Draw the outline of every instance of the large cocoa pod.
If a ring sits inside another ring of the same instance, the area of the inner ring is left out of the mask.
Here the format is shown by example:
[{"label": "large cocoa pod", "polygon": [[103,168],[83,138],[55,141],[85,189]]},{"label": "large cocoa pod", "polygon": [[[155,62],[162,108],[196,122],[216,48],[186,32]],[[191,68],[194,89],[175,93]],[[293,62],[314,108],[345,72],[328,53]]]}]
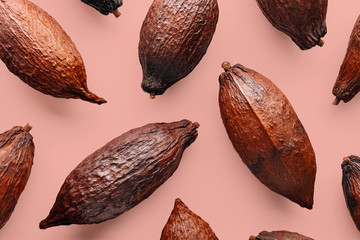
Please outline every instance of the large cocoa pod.
[{"label": "large cocoa pod", "polygon": [[87,89],[85,68],[81,57],[73,42],[52,16],[28,0],[2,0],[0,3],[0,58],[5,64],[9,70],[17,76],[24,82],[33,88],[41,92],[55,97],[66,98],[79,98],[83,100],[99,104],[105,103],[106,101],[92,93]]},{"label": "large cocoa pod", "polygon": [[139,53],[140,62],[143,70],[142,90],[148,92],[153,99],[157,95],[161,95],[171,86],[175,83],[188,75],[197,65],[205,54],[214,34],[219,15],[217,0],[154,0],[143,23],[140,34]]},{"label": "large cocoa pod", "polygon": [[336,81],[334,86],[332,92],[336,97],[335,101],[333,103],[334,105],[338,105],[340,101],[349,102],[360,90],[360,54],[359,56],[360,48],[360,15],[355,24],[350,37],[346,54],[342,64],[340,68],[339,74]]},{"label": "large cocoa pod", "polygon": [[200,217],[189,209],[180,199],[176,199],[174,207],[170,216],[163,230],[162,231],[161,240],[198,240],[202,239],[211,240],[219,240],[207,222]]},{"label": "large cocoa pod", "polygon": [[81,1],[90,6],[94,8],[102,14],[105,15],[109,15],[107,14],[112,13],[116,16],[114,17],[118,17],[121,15],[118,9],[121,5],[122,7],[122,0],[81,0]]},{"label": "large cocoa pod", "polygon": [[352,155],[351,156],[345,157],[343,162],[341,166],[343,174],[342,181],[342,185],[344,194],[348,209],[359,231],[360,231],[360,157]]},{"label": "large cocoa pod", "polygon": [[220,75],[219,80],[220,84],[219,101],[221,116],[231,142],[243,161],[257,178],[271,190],[280,194],[306,208],[311,209],[313,204],[314,185],[316,169],[315,155],[307,134],[286,96],[268,79],[255,71],[238,64],[232,67],[226,61],[223,65],[225,72]]},{"label": "large cocoa pod", "polygon": [[313,239],[302,235],[298,233],[291,232],[285,231],[272,231],[274,232],[261,231],[258,236],[252,236],[248,239],[251,240],[313,240]]},{"label": "large cocoa pod", "polygon": [[317,45],[322,46],[324,43],[321,38],[324,37],[327,32],[326,23],[326,17],[328,0],[257,0],[258,5],[265,16],[273,26],[290,37],[298,46],[302,50],[307,50]]},{"label": "large cocoa pod", "polygon": [[33,138],[29,132],[31,128],[28,124],[24,127],[14,127],[10,130],[0,134],[0,208],[0,229],[3,227],[10,217],[16,205],[19,198],[25,187],[30,175],[32,164],[33,164],[34,150]]},{"label": "large cocoa pod", "polygon": [[148,197],[174,173],[180,162],[183,152],[197,137],[198,123],[193,123],[187,120],[183,120],[178,122],[149,124],[129,131],[114,139],[82,161],[67,177],[58,194],[56,201],[47,218],[40,223],[40,229],[60,225],[99,223],[116,217],[133,207]]}]

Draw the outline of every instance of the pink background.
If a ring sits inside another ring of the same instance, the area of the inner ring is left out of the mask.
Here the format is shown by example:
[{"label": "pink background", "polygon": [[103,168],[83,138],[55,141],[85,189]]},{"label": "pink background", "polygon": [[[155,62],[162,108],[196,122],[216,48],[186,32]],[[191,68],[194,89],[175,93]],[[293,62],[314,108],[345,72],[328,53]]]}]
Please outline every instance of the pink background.
[{"label": "pink background", "polygon": [[[359,234],[347,210],[341,187],[341,167],[342,157],[352,154],[360,154],[359,140],[360,96],[355,97],[352,102],[335,107],[331,105],[334,98],[331,91],[346,50],[348,39],[359,12],[360,4],[358,0],[339,1],[329,0],[327,19],[328,33],[324,38],[325,44],[323,48],[317,47],[303,52],[286,36],[272,27],[262,14],[254,0],[219,0],[220,16],[216,32],[206,55],[196,69],[187,77],[169,89],[164,95],[152,100],[140,88],[142,73],[137,49],[141,24],[152,1],[124,0],[124,5],[120,9],[122,16],[117,19],[113,16],[104,16],[77,0],[33,0],[57,19],[76,44],[83,57],[87,71],[89,89],[108,100],[107,104],[99,106],[79,100],[56,99],[33,90],[8,71],[3,63],[0,64],[0,88],[1,108],[0,133],[16,125],[25,125],[28,121],[33,127],[32,133],[35,144],[35,158],[30,179],[10,219],[0,232],[0,240],[36,239],[41,240],[131,240],[158,239],[172,209],[175,198],[179,197],[196,213],[209,223],[219,238],[224,240],[244,239],[263,230],[284,230],[296,231],[317,239],[359,239]],[[171,178],[151,196],[133,209],[115,219],[98,225],[78,226],[62,226],[40,231],[37,224],[47,215],[66,176],[85,157],[115,137],[130,129],[152,122],[165,122],[176,121],[184,118],[201,123],[198,139],[186,150],[179,168]],[[218,104],[218,75],[223,71],[220,67],[223,60],[242,64],[259,72],[271,79],[288,97],[307,131],[316,153],[318,170],[316,180],[314,209],[309,211],[270,191],[256,179],[242,162],[231,145],[221,121]]]}]

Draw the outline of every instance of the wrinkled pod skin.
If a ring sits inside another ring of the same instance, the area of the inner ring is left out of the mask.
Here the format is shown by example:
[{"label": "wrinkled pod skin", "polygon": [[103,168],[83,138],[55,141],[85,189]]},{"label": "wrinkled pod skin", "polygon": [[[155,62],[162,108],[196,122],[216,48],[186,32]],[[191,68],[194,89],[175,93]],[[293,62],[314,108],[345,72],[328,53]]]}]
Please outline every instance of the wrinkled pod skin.
[{"label": "wrinkled pod skin", "polygon": [[232,143],[242,160],[256,177],[271,190],[284,196],[303,207],[311,209],[313,204],[313,198],[316,169],[315,155],[307,134],[286,96],[268,79],[255,71],[238,64],[232,67],[229,62],[224,62],[223,67],[226,71],[219,76],[220,87],[219,96],[219,101],[221,116],[228,135]]},{"label": "wrinkled pod skin", "polygon": [[41,229],[59,225],[99,223],[116,217],[135,206],[148,197],[174,173],[180,162],[183,152],[197,137],[199,124],[186,120],[170,123],[155,123],[131,130],[114,139],[82,161],[67,177],[59,192],[54,205],[49,214],[40,224]]},{"label": "wrinkled pod skin", "polygon": [[274,232],[261,231],[258,236],[252,236],[248,239],[251,240],[314,240],[314,239],[304,236],[298,233],[285,231],[272,231]]},{"label": "wrinkled pod skin", "polygon": [[30,1],[26,0],[0,0],[0,58],[11,72],[17,76],[24,82],[33,88],[45,94],[61,98],[75,98],[99,104],[105,103],[106,101],[92,93],[88,90],[86,82],[87,78],[83,61],[73,42],[53,17]]},{"label": "wrinkled pod skin", "polygon": [[161,240],[199,240],[203,239],[212,240],[219,240],[207,222],[193,212],[178,198],[175,201],[174,207],[170,216],[165,226],[162,231]]},{"label": "wrinkled pod skin", "polygon": [[118,8],[123,5],[122,0],[81,0],[81,1],[90,6],[94,8],[102,14],[105,15],[109,15],[107,14],[112,13],[116,16],[114,17],[119,17],[121,14],[118,9]]},{"label": "wrinkled pod skin", "polygon": [[343,175],[342,179],[342,183],[343,191],[348,209],[357,228],[360,232],[360,157],[352,155],[351,156],[345,157],[343,162],[341,166],[342,168]]},{"label": "wrinkled pod skin", "polygon": [[348,45],[347,51],[344,59],[339,71],[339,74],[336,81],[332,91],[333,94],[336,98],[333,104],[338,105],[342,101],[346,103],[350,101],[360,90],[360,37],[360,16],[359,16],[353,28]]},{"label": "wrinkled pod skin", "polygon": [[34,147],[33,138],[29,132],[31,128],[28,124],[24,127],[14,127],[10,130],[0,134],[0,208],[0,229],[4,226],[9,219],[16,205],[19,198],[25,187],[30,175],[34,154]]},{"label": "wrinkled pod skin", "polygon": [[328,0],[257,0],[258,5],[265,16],[273,26],[290,37],[297,45],[302,50],[308,50],[316,45],[323,46],[324,43],[321,38],[324,37],[327,32],[326,19]]},{"label": "wrinkled pod skin", "polygon": [[175,83],[188,75],[197,65],[205,54],[214,34],[218,18],[219,12],[217,0],[154,0],[143,23],[140,34],[139,51],[139,57],[143,72],[142,89],[146,92],[153,98],[157,95],[161,95],[171,86]]}]

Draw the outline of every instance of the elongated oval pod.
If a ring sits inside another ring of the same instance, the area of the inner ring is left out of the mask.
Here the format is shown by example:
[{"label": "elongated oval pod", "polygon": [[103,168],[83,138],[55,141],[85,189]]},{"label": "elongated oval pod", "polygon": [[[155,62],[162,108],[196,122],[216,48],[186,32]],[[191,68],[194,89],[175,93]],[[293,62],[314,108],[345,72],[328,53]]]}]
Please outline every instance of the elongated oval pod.
[{"label": "elongated oval pod", "polygon": [[155,123],[131,130],[114,139],[82,161],[67,177],[59,192],[55,202],[47,218],[40,222],[40,228],[43,229],[58,225],[85,224],[99,223],[116,217],[135,206],[148,197],[174,173],[179,164],[184,150],[197,138],[199,124],[185,120],[171,123]]},{"label": "elongated oval pod", "polygon": [[312,240],[314,239],[305,236],[298,233],[286,231],[271,231],[273,232],[261,231],[258,236],[252,236],[248,239],[251,240]]},{"label": "elongated oval pod", "polygon": [[79,52],[70,38],[61,27],[55,19],[42,9],[28,0],[0,0],[0,58],[11,72],[17,76],[24,82],[33,88],[45,94],[61,98],[76,98],[95,103],[100,104],[107,102],[102,98],[100,98],[88,90],[86,80],[87,79],[84,64]]},{"label": "elongated oval pod", "polygon": [[219,76],[220,89],[219,94],[219,101],[221,116],[231,142],[243,161],[257,178],[271,190],[280,194],[306,208],[311,209],[313,204],[313,198],[316,169],[315,155],[307,134],[286,96],[268,79],[255,71],[238,64],[233,67],[226,61],[223,65],[225,72]]},{"label": "elongated oval pod", "polygon": [[31,128],[28,124],[24,127],[14,127],[10,130],[0,134],[0,230],[9,219],[16,205],[18,200],[26,185],[29,178],[33,163],[34,153],[34,147],[33,138],[29,132]]},{"label": "elongated oval pod", "polygon": [[121,14],[118,8],[123,5],[122,0],[81,0],[81,1],[90,6],[94,8],[102,14],[104,15],[108,15],[109,13],[113,13],[115,17],[119,17]]}]

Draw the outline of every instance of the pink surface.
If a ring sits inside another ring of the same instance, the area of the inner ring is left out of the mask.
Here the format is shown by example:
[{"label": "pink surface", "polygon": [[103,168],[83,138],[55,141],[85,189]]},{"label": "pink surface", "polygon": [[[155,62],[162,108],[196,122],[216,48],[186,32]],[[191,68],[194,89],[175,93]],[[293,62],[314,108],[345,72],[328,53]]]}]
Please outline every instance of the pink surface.
[{"label": "pink surface", "polygon": [[[32,133],[35,144],[35,158],[31,176],[10,220],[0,232],[0,240],[34,239],[39,240],[131,240],[158,239],[172,209],[175,198],[179,197],[195,212],[209,223],[221,240],[244,239],[263,230],[284,230],[296,231],[317,239],[359,239],[359,234],[347,210],[341,187],[341,167],[342,157],[352,154],[360,154],[359,142],[360,95],[356,97],[349,103],[332,106],[333,97],[331,91],[346,50],[348,40],[353,26],[359,14],[360,4],[358,0],[338,1],[330,0],[327,18],[328,34],[324,37],[325,44],[323,48],[317,47],[303,52],[286,36],[272,27],[262,14],[255,0],[219,0],[220,15],[216,33],[207,53],[196,69],[187,77],[153,100],[140,89],[142,73],[137,50],[140,28],[151,1],[124,0],[121,17],[104,16],[77,0],[34,0],[34,2],[47,11],[60,23],[76,44],[85,62],[90,90],[109,101],[105,105],[99,106],[79,100],[56,99],[39,93],[20,81],[17,77],[8,72],[4,64],[0,64],[0,88],[1,108],[0,133],[16,125],[25,125],[28,121],[33,127]],[[98,225],[78,226],[63,226],[42,230],[38,228],[39,221],[46,217],[66,176],[85,157],[115,137],[130,129],[151,122],[166,122],[184,119],[200,122],[199,137],[186,151],[178,169],[172,177],[151,196],[136,207],[115,219]],[[256,70],[269,78],[287,95],[303,124],[312,142],[317,158],[317,173],[314,209],[309,211],[270,191],[256,179],[242,162],[231,145],[221,121],[218,104],[218,75],[223,71],[220,67],[223,60],[241,64]]]}]

